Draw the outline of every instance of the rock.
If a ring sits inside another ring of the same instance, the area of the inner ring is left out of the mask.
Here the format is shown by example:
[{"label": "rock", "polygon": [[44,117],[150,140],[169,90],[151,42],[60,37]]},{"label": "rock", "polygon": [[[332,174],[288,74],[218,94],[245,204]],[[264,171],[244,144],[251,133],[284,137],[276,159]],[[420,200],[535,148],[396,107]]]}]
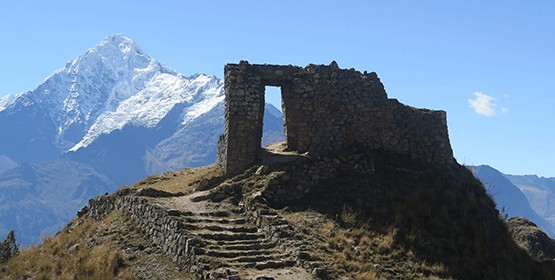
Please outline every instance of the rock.
[{"label": "rock", "polygon": [[311,257],[309,253],[304,251],[300,251],[298,254],[299,259],[304,260],[309,260]]},{"label": "rock", "polygon": [[327,280],[329,276],[328,273],[328,271],[324,268],[318,267],[313,269],[312,274],[316,279]]},{"label": "rock", "polygon": [[231,280],[239,280],[241,279],[239,275],[231,275],[226,279]]},{"label": "rock", "polygon": [[256,175],[260,175],[266,173],[266,172],[268,168],[267,166],[263,165],[261,166],[257,169],[255,173]]},{"label": "rock", "polygon": [[185,254],[187,255],[191,254],[195,254],[197,253],[196,246],[200,245],[201,241],[199,239],[193,238],[191,238],[186,240],[186,249]]},{"label": "rock", "polygon": [[274,277],[265,275],[261,275],[254,277],[253,280],[274,280]]},{"label": "rock", "polygon": [[151,188],[142,188],[138,190],[137,190],[136,194],[137,196],[156,197],[171,197],[176,195],[169,192],[158,190]]},{"label": "rock", "polygon": [[72,253],[73,253],[79,250],[80,246],[78,242],[77,244],[75,244],[68,249],[69,252]]},{"label": "rock", "polygon": [[86,206],[84,207],[77,212],[77,216],[80,218],[85,215],[89,212],[89,208],[90,207]]},{"label": "rock", "polygon": [[171,216],[179,216],[181,215],[181,211],[174,209],[168,209],[168,215]]}]

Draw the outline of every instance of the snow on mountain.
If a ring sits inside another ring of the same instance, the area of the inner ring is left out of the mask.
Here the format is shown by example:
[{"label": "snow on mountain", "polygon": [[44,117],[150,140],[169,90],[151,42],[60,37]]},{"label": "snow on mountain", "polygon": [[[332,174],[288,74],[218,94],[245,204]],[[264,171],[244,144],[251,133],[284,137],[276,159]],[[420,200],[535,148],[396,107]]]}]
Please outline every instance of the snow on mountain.
[{"label": "snow on mountain", "polygon": [[82,140],[69,150],[74,151],[89,145],[99,136],[103,134],[108,134],[113,131],[122,129],[125,125],[130,124],[134,126],[141,126],[149,128],[156,126],[161,119],[177,104],[181,103],[185,103],[189,105],[183,123],[191,120],[210,110],[219,102],[223,101],[224,96],[223,91],[223,83],[215,77],[209,77],[205,75],[197,75],[188,79],[181,75],[173,75],[162,73],[156,75],[145,84],[144,88],[126,100],[122,101],[114,111],[107,111],[100,115],[84,136]]},{"label": "snow on mountain", "polygon": [[0,111],[2,111],[7,107],[11,105],[22,93],[18,94],[9,94],[0,98]]},{"label": "snow on mountain", "polygon": [[[134,41],[121,35],[108,36],[96,46],[90,49],[83,55],[67,63],[65,67],[58,70],[44,81],[38,88],[29,93],[40,103],[45,104],[44,108],[49,110],[50,115],[58,129],[56,136],[58,146],[64,150],[72,147],[75,143],[102,113],[113,111],[124,101],[131,97],[144,88],[147,83],[155,76],[167,73],[171,75],[176,75],[175,71],[162,65],[144,53]],[[65,137],[72,128],[78,128],[77,137]]]},{"label": "snow on mountain", "polygon": [[65,72],[69,74],[73,73],[82,77],[85,87],[98,78],[99,73],[107,72],[114,82],[106,98],[96,95],[84,94],[83,102],[77,105],[87,109],[85,115],[87,120],[93,112],[92,108],[98,107],[96,103],[100,101],[102,105],[100,110],[96,111],[97,116],[94,121],[81,140],[68,150],[75,151],[89,145],[100,135],[121,129],[127,124],[152,128],[177,104],[182,103],[194,104],[194,110],[188,113],[190,119],[208,111],[218,102],[223,100],[223,83],[219,79],[202,74],[187,77],[162,64],[143,53],[137,44],[132,40],[121,35],[107,37],[97,46],[89,50],[87,54],[74,60]]},{"label": "snow on mountain", "polygon": [[[88,146],[98,137],[120,129],[129,124],[134,126],[153,127],[177,104],[187,103],[191,110],[185,112],[183,121],[187,122],[208,111],[223,99],[223,82],[216,78],[201,74],[186,77],[145,54],[133,40],[121,35],[114,35],[106,38],[82,55],[71,61],[48,77],[35,90],[16,95],[9,95],[0,99],[0,112],[19,121],[23,127],[37,127],[31,123],[39,119],[45,124],[39,128],[10,127],[12,136],[2,143],[6,150],[14,150],[18,139],[27,138],[39,135],[28,146],[27,157],[19,155],[13,158],[20,162],[27,160],[48,160],[67,151],[74,151]],[[4,152],[0,147],[0,153]]]}]

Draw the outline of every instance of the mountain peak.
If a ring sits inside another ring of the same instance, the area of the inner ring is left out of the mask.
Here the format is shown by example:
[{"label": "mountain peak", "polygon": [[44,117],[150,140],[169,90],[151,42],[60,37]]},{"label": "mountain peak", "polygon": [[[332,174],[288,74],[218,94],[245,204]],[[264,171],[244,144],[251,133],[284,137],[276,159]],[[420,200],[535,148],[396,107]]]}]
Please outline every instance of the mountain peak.
[{"label": "mountain peak", "polygon": [[109,42],[117,44],[124,43],[134,44],[135,43],[134,40],[122,34],[118,33],[117,34],[111,35],[106,36],[102,41],[103,42]]},{"label": "mountain peak", "polygon": [[124,54],[131,54],[135,53],[140,54],[144,54],[137,43],[132,39],[121,34],[117,34],[113,35],[109,35],[104,39],[95,47],[92,49],[101,50],[108,48],[115,49],[119,49],[120,52]]},{"label": "mountain peak", "polygon": [[[78,57],[72,60],[49,76],[35,89],[20,95],[16,95],[0,98],[0,112],[12,107],[33,108],[33,112],[39,112],[44,120],[53,120],[47,123],[53,139],[44,140],[47,144],[65,151],[87,138],[99,136],[121,128],[130,122],[136,126],[154,126],[178,103],[191,103],[206,99],[222,98],[222,84],[218,79],[189,78],[162,64],[142,51],[138,44],[133,39],[117,33],[107,37]],[[31,112],[27,108],[24,112]],[[28,119],[33,119],[29,114]]]},{"label": "mountain peak", "polygon": [[173,72],[167,67],[163,66],[157,61],[144,53],[136,42],[130,38],[120,34],[106,36],[102,41],[90,49],[85,53],[69,62],[66,66],[56,71],[55,75],[60,72],[65,72],[65,75],[76,76],[93,76],[101,72],[108,71],[108,75],[113,76],[117,81],[121,78],[127,78],[122,76],[129,76],[141,72],[152,70],[159,71],[162,67],[166,71]]}]

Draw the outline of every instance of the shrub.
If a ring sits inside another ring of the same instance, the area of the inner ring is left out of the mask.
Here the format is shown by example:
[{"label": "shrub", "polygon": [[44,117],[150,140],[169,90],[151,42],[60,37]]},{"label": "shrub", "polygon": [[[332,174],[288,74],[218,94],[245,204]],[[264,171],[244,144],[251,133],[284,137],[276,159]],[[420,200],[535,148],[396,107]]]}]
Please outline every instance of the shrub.
[{"label": "shrub", "polygon": [[13,230],[11,230],[7,236],[0,244],[0,263],[7,263],[8,260],[13,257],[19,254],[19,245],[16,243],[15,234]]}]

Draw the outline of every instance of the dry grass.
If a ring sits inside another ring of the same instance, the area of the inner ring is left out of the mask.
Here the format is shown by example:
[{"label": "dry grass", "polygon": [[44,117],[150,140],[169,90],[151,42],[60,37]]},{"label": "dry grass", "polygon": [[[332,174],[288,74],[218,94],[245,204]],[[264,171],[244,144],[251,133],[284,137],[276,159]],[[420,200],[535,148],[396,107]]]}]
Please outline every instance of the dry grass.
[{"label": "dry grass", "polygon": [[358,221],[357,221],[360,215],[356,212],[350,207],[344,204],[342,210],[340,214],[340,218],[343,224],[348,227],[352,227],[356,225]]},{"label": "dry grass", "polygon": [[152,175],[133,185],[132,188],[142,188],[147,187],[168,192],[175,193],[179,192],[188,193],[192,192],[204,183],[211,179],[223,176],[223,171],[215,166],[205,166],[207,167],[191,168],[187,168],[179,171],[171,172],[167,172],[160,175]]},{"label": "dry grass", "polygon": [[73,221],[55,236],[44,240],[41,245],[25,250],[18,257],[12,258],[6,267],[0,267],[0,279],[193,279],[191,275],[182,270],[165,255],[163,251],[144,235],[130,217],[120,212],[113,212],[101,221],[94,221],[78,219]]},{"label": "dry grass", "polygon": [[396,243],[398,233],[396,229],[392,229],[384,233],[380,233],[374,230],[360,218],[360,214],[347,207],[343,207],[342,211],[338,216],[337,222],[320,213],[314,211],[290,212],[285,211],[281,213],[286,219],[309,236],[316,239],[311,255],[315,258],[322,261],[336,272],[338,276],[348,276],[357,279],[388,279],[400,275],[406,278],[448,279],[447,270],[440,264],[431,264],[416,257],[412,251],[407,251]]},{"label": "dry grass", "polygon": [[[135,279],[133,268],[127,266],[123,252],[108,243],[95,246],[89,246],[86,241],[93,237],[97,229],[97,225],[90,221],[85,221],[71,229],[64,229],[54,237],[44,239],[41,245],[22,251],[20,255],[10,260],[2,272],[3,279],[100,279]],[[111,216],[106,219],[114,219],[118,217]]]}]

